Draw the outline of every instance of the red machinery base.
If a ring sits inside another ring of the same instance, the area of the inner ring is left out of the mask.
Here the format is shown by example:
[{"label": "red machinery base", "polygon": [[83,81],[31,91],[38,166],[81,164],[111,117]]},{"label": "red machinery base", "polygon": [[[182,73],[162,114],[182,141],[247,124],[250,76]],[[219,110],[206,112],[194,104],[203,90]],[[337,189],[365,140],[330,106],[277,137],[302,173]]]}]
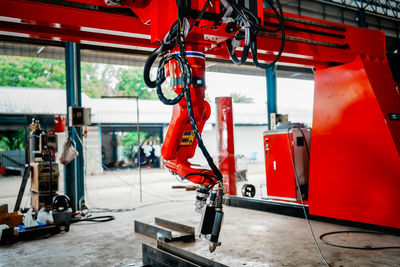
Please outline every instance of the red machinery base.
[{"label": "red machinery base", "polygon": [[315,89],[312,136],[311,141],[311,154],[309,188],[309,214],[396,228],[400,228],[400,120],[392,119],[389,114],[400,114],[400,96],[394,85],[393,79],[386,59],[356,57],[355,61],[340,66],[319,70],[315,74]]}]

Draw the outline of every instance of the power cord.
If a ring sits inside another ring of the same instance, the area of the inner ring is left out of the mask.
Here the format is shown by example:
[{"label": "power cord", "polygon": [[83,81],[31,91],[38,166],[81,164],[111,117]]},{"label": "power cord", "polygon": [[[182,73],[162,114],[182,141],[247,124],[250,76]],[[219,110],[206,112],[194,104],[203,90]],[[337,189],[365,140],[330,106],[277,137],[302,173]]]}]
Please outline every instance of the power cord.
[{"label": "power cord", "polygon": [[[325,265],[325,266],[329,267],[329,265],[326,259],[321,250],[320,246],[319,246],[317,241],[312,227],[308,216],[306,211],[302,195],[300,188],[298,176],[296,168],[294,156],[294,152],[292,152],[292,148],[293,146],[290,139],[290,130],[294,128],[296,128],[301,132],[304,137],[304,140],[306,140],[305,136],[301,129],[296,127],[289,127],[287,131],[287,135],[290,154],[295,176],[296,186],[297,191],[298,191],[301,202],[304,215],[311,234],[314,243],[319,255],[320,255],[321,259]],[[307,143],[304,144],[307,146]]]},{"label": "power cord", "polygon": [[365,234],[382,235],[386,235],[395,236],[393,235],[379,232],[367,231],[351,230],[348,230],[344,231],[337,231],[325,233],[321,235],[319,237],[322,242],[327,245],[335,247],[348,249],[367,250],[374,250],[395,249],[400,249],[400,246],[383,246],[379,247],[365,246],[364,247],[358,246],[350,246],[340,245],[328,242],[329,241],[324,240],[324,237],[332,235],[341,234],[348,234],[352,233],[359,234]]},{"label": "power cord", "polygon": [[[152,52],[145,65],[150,67],[145,68],[144,74],[146,85],[151,88],[157,87],[156,88],[157,95],[161,102],[167,105],[174,105],[180,102],[186,96],[186,101],[190,124],[196,138],[198,145],[215,176],[213,178],[217,180],[220,185],[222,182],[222,175],[205,146],[195,120],[190,90],[191,78],[191,69],[186,57],[185,39],[192,27],[184,16],[185,9],[185,5],[181,0],[177,0],[178,14],[178,19],[171,28],[164,39],[161,46]],[[164,65],[171,60],[175,60],[177,63],[181,73],[182,73],[183,87],[180,93],[174,99],[167,99],[163,94],[161,87],[162,83],[166,80],[164,67]],[[156,57],[160,54],[168,50],[171,50],[176,44],[178,42],[179,53],[170,54],[161,59],[157,71],[157,78],[154,82],[147,78],[149,75],[149,69],[154,62]],[[198,174],[206,179],[210,179],[210,177],[202,173]],[[210,3],[207,1],[203,9],[205,10]],[[201,18],[202,14],[198,16]],[[167,38],[170,41],[166,41]]]},{"label": "power cord", "polygon": [[[226,40],[226,43],[231,60],[237,65],[240,65],[246,62],[250,47],[253,61],[257,68],[267,69],[275,65],[283,53],[286,38],[284,25],[284,21],[282,6],[279,0],[267,0],[268,5],[272,10],[279,23],[277,29],[272,30],[264,27],[259,24],[259,18],[248,9],[246,7],[238,5],[235,1],[227,0],[227,2],[239,16],[235,20],[236,26],[229,23],[226,30],[233,30],[237,27],[239,27],[239,33],[234,35],[239,37],[238,40],[243,38],[240,33],[240,28],[244,28],[244,37],[245,43],[243,48],[242,55],[239,60],[235,54],[231,39]],[[281,32],[281,46],[276,56],[273,61],[267,64],[259,63],[257,55],[257,35],[259,31],[273,33]],[[274,5],[276,2],[277,8]]]},{"label": "power cord", "polygon": [[102,223],[114,220],[115,218],[115,216],[110,215],[96,216],[92,217],[90,214],[84,217],[75,217],[71,218],[71,223],[86,222]]},{"label": "power cord", "polygon": [[[319,239],[326,245],[334,247],[349,249],[372,250],[395,249],[400,249],[400,246],[389,246],[377,247],[367,246],[363,247],[359,246],[350,246],[340,245],[328,242],[329,241],[324,240],[324,237],[332,235],[341,234],[364,234],[385,235],[396,236],[396,235],[378,232],[358,230],[347,230],[343,231],[338,231],[328,232],[323,234],[319,236]],[[307,142],[307,139],[302,129],[298,126],[292,126],[291,128],[297,129],[301,134],[304,140],[304,145],[305,143],[308,159],[310,159],[310,151],[309,146]],[[297,187],[299,191],[300,197],[302,197],[298,184],[297,177],[297,173],[296,176],[296,181]],[[311,232],[312,230],[308,217],[306,217],[309,225]],[[293,166],[295,166],[294,162],[292,157]],[[303,206],[303,210],[305,213],[304,204]],[[313,238],[315,241],[315,237],[313,233]],[[291,150],[290,148],[290,152],[292,152]],[[305,215],[306,216],[306,212]]]},{"label": "power cord", "polygon": [[[170,198],[160,196],[144,190],[142,190],[142,192],[162,200],[162,201],[146,204],[145,204],[132,208],[113,209],[109,208],[94,207],[88,210],[93,213],[110,212],[120,212],[133,211],[140,208],[155,205],[166,203],[185,203],[186,201],[172,199]],[[94,154],[85,147],[81,138],[77,135],[79,141],[85,149],[96,161],[99,164],[106,170],[110,172],[110,174],[122,182],[134,189],[138,191],[140,190],[140,189],[136,187],[134,183],[130,183],[121,177],[117,175],[114,171],[109,168],[104,164],[98,160],[97,159]],[[76,131],[74,127],[73,129],[75,131]],[[85,189],[87,188],[85,185]]]}]

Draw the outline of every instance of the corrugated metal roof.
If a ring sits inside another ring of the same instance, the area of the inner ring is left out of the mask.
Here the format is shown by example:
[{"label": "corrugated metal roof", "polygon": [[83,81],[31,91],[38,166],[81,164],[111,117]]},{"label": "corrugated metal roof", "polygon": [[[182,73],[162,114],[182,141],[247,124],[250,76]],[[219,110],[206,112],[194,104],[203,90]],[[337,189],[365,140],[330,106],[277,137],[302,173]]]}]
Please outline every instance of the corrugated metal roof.
[{"label": "corrugated metal roof", "polygon": [[65,113],[66,107],[66,95],[65,90],[60,90],[54,89],[54,90],[31,88],[0,87],[0,114],[35,114],[33,115],[42,114],[61,114]]},{"label": "corrugated metal roof", "polygon": [[[66,113],[66,94],[65,90],[59,89],[18,88],[14,87],[0,87],[0,114],[31,115],[53,115]],[[110,98],[100,99],[89,98],[86,94],[82,94],[82,102],[83,106],[92,108],[92,123],[136,123],[136,99],[114,99]],[[256,125],[267,124],[267,107],[263,104],[256,104],[234,103],[233,109],[234,113],[234,123],[239,124]],[[171,118],[172,110],[172,106],[168,106],[164,105],[157,100],[139,100],[140,123],[169,123]],[[296,114],[289,119],[296,121],[308,122],[306,118],[311,111],[299,109],[287,108],[281,108],[281,112]],[[212,110],[211,116],[208,123],[215,123],[215,103],[210,103]]]}]

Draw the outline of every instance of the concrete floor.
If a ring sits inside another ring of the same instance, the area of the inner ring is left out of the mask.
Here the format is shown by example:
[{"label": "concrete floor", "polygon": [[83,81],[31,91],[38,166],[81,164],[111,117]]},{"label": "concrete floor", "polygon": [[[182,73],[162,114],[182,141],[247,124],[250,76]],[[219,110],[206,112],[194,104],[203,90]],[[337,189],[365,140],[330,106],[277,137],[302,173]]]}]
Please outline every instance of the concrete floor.
[{"label": "concrete floor", "polygon": [[[63,233],[44,239],[17,243],[10,246],[0,247],[0,266],[123,266],[141,261],[141,244],[146,243],[155,245],[155,241],[140,234],[136,234],[133,229],[134,221],[152,222],[156,216],[197,227],[201,216],[194,211],[194,192],[187,192],[182,189],[171,189],[172,185],[180,184],[165,170],[144,169],[142,177],[143,183],[143,203],[139,202],[138,177],[136,171],[127,171],[87,177],[87,203],[89,207],[114,208],[137,208],[131,211],[114,213],[116,220],[105,223],[94,223],[84,222],[72,225],[69,233]],[[220,238],[222,244],[212,255],[208,251],[208,245],[200,239],[193,243],[173,243],[176,245],[198,254],[230,266],[323,266],[315,247],[305,220],[276,214],[229,207],[225,207],[225,218]],[[327,246],[320,242],[318,238],[320,234],[331,231],[355,229],[322,222],[312,221],[312,225],[323,253],[331,266],[400,266],[400,250],[365,251],[343,249]],[[400,238],[389,236],[342,235],[328,238],[333,242],[347,242],[341,244],[354,245],[368,244],[373,246],[384,245],[400,246]],[[13,207],[18,189],[20,178],[4,178],[0,179],[0,204],[7,203]],[[263,165],[250,165],[248,177],[250,182],[254,184],[264,183]],[[134,187],[126,185],[133,183]],[[21,203],[30,203],[25,200]]]}]

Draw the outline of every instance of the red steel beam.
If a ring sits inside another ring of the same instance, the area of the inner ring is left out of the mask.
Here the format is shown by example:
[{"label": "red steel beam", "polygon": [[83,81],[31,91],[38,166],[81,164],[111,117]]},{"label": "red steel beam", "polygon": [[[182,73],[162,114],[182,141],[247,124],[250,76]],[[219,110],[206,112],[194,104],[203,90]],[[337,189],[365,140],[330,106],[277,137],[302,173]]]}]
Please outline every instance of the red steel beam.
[{"label": "red steel beam", "polygon": [[0,16],[22,19],[22,21],[38,22],[45,21],[52,24],[57,23],[61,25],[66,25],[78,27],[88,27],[100,29],[116,31],[146,35],[150,38],[150,26],[142,23],[138,18],[125,15],[114,14],[76,8],[60,6],[24,0],[0,0]]},{"label": "red steel beam", "polygon": [[[138,46],[155,47],[150,45],[150,34],[154,42],[162,37],[154,38],[153,32],[162,33],[157,27],[171,27],[160,22],[174,21],[174,15],[164,11],[162,17],[158,17],[155,10],[160,10],[159,6],[172,5],[174,1],[169,1],[163,4],[160,0],[129,2],[132,10],[141,13],[140,17],[145,20],[151,18],[151,26],[144,23],[137,17],[69,7],[60,6],[24,0],[0,0],[0,16],[21,19],[21,24],[8,24],[0,21],[0,27],[4,30],[27,33],[51,40],[57,37],[67,41],[81,42],[83,40]],[[323,67],[332,62],[339,63],[351,62],[358,55],[366,55],[385,58],[385,38],[383,32],[360,28],[292,14],[285,13],[286,41],[280,62],[284,62],[292,64]],[[205,53],[216,58],[229,59],[224,41],[232,36],[225,32],[224,24],[216,30],[212,30],[213,22],[205,21],[200,24],[205,27],[194,27],[188,37],[188,43],[192,42],[210,48]],[[280,33],[274,34],[263,33],[263,36],[257,36],[260,60],[271,61],[280,48],[281,44]],[[270,10],[264,8],[264,23],[276,23],[278,21],[270,16]],[[97,0],[76,0],[76,2],[97,4]],[[122,36],[112,31],[134,34],[136,36]],[[82,31],[82,27],[94,28],[92,32]],[[94,33],[96,29],[104,30],[100,33]],[[26,26],[31,23],[35,26]],[[262,52],[267,50],[268,54]]]}]

